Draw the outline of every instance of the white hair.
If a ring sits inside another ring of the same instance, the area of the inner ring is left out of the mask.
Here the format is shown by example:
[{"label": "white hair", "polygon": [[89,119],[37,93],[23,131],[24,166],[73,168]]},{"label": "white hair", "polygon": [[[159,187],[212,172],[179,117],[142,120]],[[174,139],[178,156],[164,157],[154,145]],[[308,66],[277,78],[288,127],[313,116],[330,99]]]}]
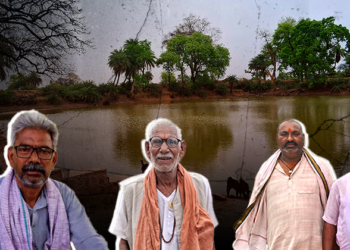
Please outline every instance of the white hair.
[{"label": "white hair", "polygon": [[46,116],[35,110],[28,111],[22,111],[17,113],[11,120],[8,125],[8,129],[7,138],[8,146],[14,146],[16,139],[18,133],[24,129],[31,128],[45,131],[49,133],[53,144],[54,149],[56,150],[58,139],[58,130],[56,124],[49,120]]},{"label": "white hair", "polygon": [[162,128],[172,128],[176,131],[176,135],[178,139],[182,140],[182,138],[181,129],[174,123],[170,120],[165,118],[159,118],[157,119],[152,121],[147,125],[145,134],[146,140],[149,140],[154,134],[157,129]]}]

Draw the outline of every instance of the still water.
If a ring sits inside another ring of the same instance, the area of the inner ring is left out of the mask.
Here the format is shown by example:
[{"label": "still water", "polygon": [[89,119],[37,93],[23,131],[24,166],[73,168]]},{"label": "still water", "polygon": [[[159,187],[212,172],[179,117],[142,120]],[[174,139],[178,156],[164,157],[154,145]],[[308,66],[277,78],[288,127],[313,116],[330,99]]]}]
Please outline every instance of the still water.
[{"label": "still water", "polygon": [[[226,180],[230,175],[235,179],[244,178],[252,188],[255,175],[262,163],[277,149],[276,134],[278,123],[286,119],[293,118],[300,120],[305,124],[308,134],[312,135],[323,122],[328,119],[337,120],[350,114],[350,98],[346,96],[333,96],[331,97],[266,97],[189,101],[176,103],[156,104],[144,104],[122,105],[111,107],[63,110],[48,110],[43,112],[58,125],[60,135],[58,146],[58,162],[56,167],[67,169],[77,169],[106,168],[109,174],[120,174],[133,175],[141,173],[141,165],[140,160],[144,160],[141,148],[141,140],[145,138],[145,129],[147,124],[158,116],[172,119],[182,130],[183,138],[187,143],[187,153],[181,162],[187,170],[198,172],[209,178],[214,193],[226,194]],[[342,121],[335,122],[328,130],[321,130],[309,141],[309,147],[313,152],[322,156],[330,161],[337,173],[339,173],[350,149],[350,117]],[[1,114],[0,121],[6,127],[13,114]],[[331,121],[323,125],[321,129],[326,129]]]}]

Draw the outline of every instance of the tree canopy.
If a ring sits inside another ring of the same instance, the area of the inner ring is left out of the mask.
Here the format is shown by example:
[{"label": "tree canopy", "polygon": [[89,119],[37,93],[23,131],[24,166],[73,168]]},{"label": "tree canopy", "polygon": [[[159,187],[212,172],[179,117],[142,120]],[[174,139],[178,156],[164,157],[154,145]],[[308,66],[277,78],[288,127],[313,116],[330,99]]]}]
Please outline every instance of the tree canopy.
[{"label": "tree canopy", "polygon": [[83,36],[89,34],[82,15],[82,9],[78,7],[79,0],[38,0],[34,1],[18,0],[6,0],[0,2],[0,78],[4,79],[6,76],[5,68],[10,68],[18,73],[21,71],[28,71],[50,76],[55,75],[65,75],[72,71],[72,66],[65,63],[65,56],[78,53],[84,53],[88,48],[92,48],[93,44],[92,40],[84,39]]},{"label": "tree canopy", "polygon": [[199,32],[205,35],[206,35],[210,36],[214,43],[220,40],[222,31],[218,28],[212,27],[210,25],[211,23],[205,18],[200,18],[200,16],[197,16],[193,14],[188,15],[190,16],[184,18],[182,23],[175,27],[174,31],[170,32],[166,35],[165,36],[163,40],[163,46],[166,45],[169,40],[174,37],[180,34],[183,35],[187,36],[191,36],[194,32]]},{"label": "tree canopy", "polygon": [[208,74],[212,76],[219,77],[223,76],[230,61],[230,54],[227,48],[220,45],[213,45],[213,42],[210,36],[204,35],[198,32],[195,32],[189,36],[179,34],[169,40],[167,44],[167,51],[159,56],[162,58],[164,66],[164,59],[168,58],[169,61],[165,61],[165,64],[171,65],[171,69],[179,70],[183,80],[186,69],[189,69],[191,74],[191,81],[194,83],[199,74]]},{"label": "tree canopy", "polygon": [[280,62],[280,70],[287,70],[291,69],[294,74],[301,80],[306,79],[311,79],[316,82],[327,79],[327,75],[334,73],[336,65],[344,54],[344,50],[341,44],[350,41],[350,35],[349,30],[341,25],[334,24],[335,18],[333,17],[324,18],[320,21],[307,19],[303,19],[296,23],[295,20],[290,18],[279,24],[273,37],[273,43],[278,47]]}]

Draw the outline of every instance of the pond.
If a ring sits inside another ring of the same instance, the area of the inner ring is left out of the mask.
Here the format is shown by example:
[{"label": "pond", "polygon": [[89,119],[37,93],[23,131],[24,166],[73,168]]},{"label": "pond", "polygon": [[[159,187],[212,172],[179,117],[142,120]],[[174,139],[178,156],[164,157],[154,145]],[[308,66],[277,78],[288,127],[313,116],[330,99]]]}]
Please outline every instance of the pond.
[{"label": "pond", "polygon": [[[145,129],[147,124],[158,116],[168,118],[177,124],[182,130],[183,139],[187,142],[187,153],[181,162],[187,170],[201,173],[208,178],[215,193],[226,194],[226,180],[230,175],[235,179],[243,178],[252,187],[256,173],[263,162],[277,150],[276,133],[278,124],[285,119],[294,118],[300,120],[305,124],[308,134],[312,135],[323,122],[328,119],[337,120],[350,114],[350,98],[345,96],[315,97],[307,97],[260,97],[190,101],[161,104],[140,104],[97,107],[85,109],[47,110],[43,112],[58,125],[60,135],[58,146],[58,162],[56,167],[64,169],[82,169],[105,168],[110,175],[115,174],[135,175],[141,173],[141,159],[145,162],[141,148],[141,140],[145,138]],[[326,130],[321,130],[310,139],[309,147],[313,152],[322,156],[330,161],[337,173],[339,173],[350,149],[350,117],[341,121],[337,121]],[[0,122],[6,127],[13,114],[0,114]],[[328,121],[321,128],[326,129],[332,122]],[[345,169],[342,174],[349,170]]]}]

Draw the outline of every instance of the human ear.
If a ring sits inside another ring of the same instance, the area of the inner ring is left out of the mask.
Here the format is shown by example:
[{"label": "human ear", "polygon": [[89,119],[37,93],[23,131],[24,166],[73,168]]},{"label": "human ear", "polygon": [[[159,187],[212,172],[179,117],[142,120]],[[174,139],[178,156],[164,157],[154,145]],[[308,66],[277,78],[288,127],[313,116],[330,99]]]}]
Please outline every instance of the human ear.
[{"label": "human ear", "polygon": [[181,150],[179,155],[181,159],[183,157],[184,157],[186,151],[187,145],[185,141],[183,141],[185,140],[181,141],[181,146],[180,150]]},{"label": "human ear", "polygon": [[11,167],[13,167],[13,161],[14,163],[13,158],[14,154],[13,147],[8,147],[7,154],[8,160]]},{"label": "human ear", "polygon": [[151,159],[150,146],[150,142],[149,141],[145,141],[145,151],[148,158],[149,159]]}]

